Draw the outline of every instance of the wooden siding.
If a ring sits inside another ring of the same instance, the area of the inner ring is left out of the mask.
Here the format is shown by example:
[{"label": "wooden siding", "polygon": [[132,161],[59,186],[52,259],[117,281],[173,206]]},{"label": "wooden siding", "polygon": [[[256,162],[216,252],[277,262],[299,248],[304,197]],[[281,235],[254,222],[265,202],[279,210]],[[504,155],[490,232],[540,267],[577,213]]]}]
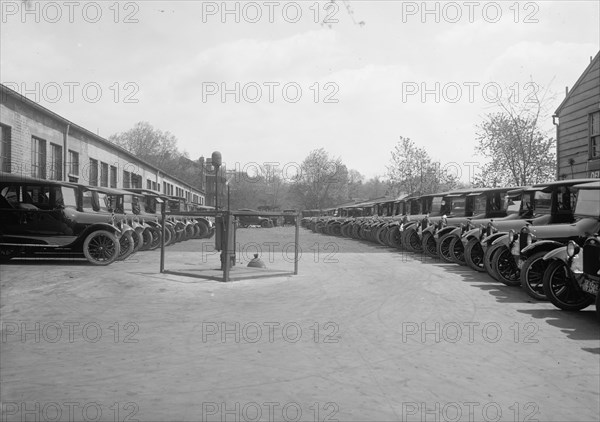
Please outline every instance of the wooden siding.
[{"label": "wooden siding", "polygon": [[[589,114],[600,110],[600,52],[593,60],[584,73],[573,87],[557,111],[559,120],[557,132],[557,151],[558,177],[575,178],[581,178],[590,177],[588,170],[589,152]],[[574,161],[573,166],[569,162],[570,158]]]}]

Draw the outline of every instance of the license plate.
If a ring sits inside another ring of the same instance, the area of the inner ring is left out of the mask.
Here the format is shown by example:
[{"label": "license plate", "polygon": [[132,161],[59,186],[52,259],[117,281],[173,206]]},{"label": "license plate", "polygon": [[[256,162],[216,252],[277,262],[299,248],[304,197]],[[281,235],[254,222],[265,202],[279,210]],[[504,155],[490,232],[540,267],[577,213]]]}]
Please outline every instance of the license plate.
[{"label": "license plate", "polygon": [[598,295],[599,285],[599,283],[593,280],[585,280],[582,284],[582,289],[586,292],[594,295]]}]

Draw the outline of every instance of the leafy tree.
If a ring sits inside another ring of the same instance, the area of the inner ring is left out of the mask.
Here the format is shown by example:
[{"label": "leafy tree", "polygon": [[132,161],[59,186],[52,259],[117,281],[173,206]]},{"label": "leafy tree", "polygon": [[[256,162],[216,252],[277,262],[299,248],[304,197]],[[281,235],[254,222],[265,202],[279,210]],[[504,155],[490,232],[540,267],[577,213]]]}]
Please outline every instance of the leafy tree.
[{"label": "leafy tree", "polygon": [[387,168],[390,187],[389,192],[396,196],[401,192],[408,193],[423,194],[439,192],[456,188],[459,182],[456,177],[442,170],[440,164],[432,161],[425,149],[417,146],[410,138],[401,137],[391,153],[391,163]]},{"label": "leafy tree", "polygon": [[480,154],[490,160],[482,165],[481,172],[475,177],[475,183],[480,186],[494,186],[525,185],[544,182],[554,179],[556,170],[555,141],[540,127],[539,120],[541,115],[545,114],[547,100],[538,97],[537,90],[520,104],[514,97],[498,100],[497,105],[502,111],[487,114],[484,121],[477,126],[478,130],[477,137],[479,143],[478,147]]},{"label": "leafy tree", "polygon": [[131,129],[121,133],[111,135],[108,140],[120,146],[141,159],[159,168],[163,171],[179,178],[201,189],[204,188],[205,181],[202,176],[203,172],[204,160],[202,159],[198,162],[191,160],[186,152],[182,153],[177,149],[177,138],[169,132],[164,132],[155,128],[149,122],[139,122]]},{"label": "leafy tree", "polygon": [[346,167],[342,162],[340,158],[331,158],[325,150],[322,148],[310,152],[300,166],[300,172],[292,180],[290,188],[290,194],[294,199],[297,205],[307,209],[320,209],[327,208],[346,201],[348,194],[348,171]]}]

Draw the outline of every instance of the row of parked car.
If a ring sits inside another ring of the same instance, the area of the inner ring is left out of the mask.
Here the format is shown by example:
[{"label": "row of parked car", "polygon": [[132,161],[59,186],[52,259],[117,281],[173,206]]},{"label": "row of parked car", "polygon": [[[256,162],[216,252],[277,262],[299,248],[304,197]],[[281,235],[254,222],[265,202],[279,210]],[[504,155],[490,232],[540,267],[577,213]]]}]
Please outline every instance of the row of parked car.
[{"label": "row of parked car", "polygon": [[48,257],[85,257],[91,263],[97,265],[108,265],[117,260],[124,260],[139,251],[157,249],[162,244],[163,228],[159,217],[163,202],[169,214],[165,221],[164,234],[165,245],[191,239],[210,238],[214,233],[214,222],[212,218],[183,215],[177,215],[196,210],[187,203],[184,198],[161,195],[155,191],[143,189],[117,189],[38,179],[7,173],[0,173],[0,260],[4,261],[17,257],[29,256]]},{"label": "row of parked car", "polygon": [[409,197],[399,200],[365,204],[336,210],[336,216],[303,217],[301,225],[318,233],[367,240],[398,249],[438,257],[447,262],[468,266],[476,271],[488,273],[492,278],[510,286],[520,286],[535,300],[549,300],[560,309],[571,311],[581,310],[594,303],[600,319],[600,301],[598,293],[600,282],[600,179],[579,179],[560,181],[521,187],[471,189]]}]

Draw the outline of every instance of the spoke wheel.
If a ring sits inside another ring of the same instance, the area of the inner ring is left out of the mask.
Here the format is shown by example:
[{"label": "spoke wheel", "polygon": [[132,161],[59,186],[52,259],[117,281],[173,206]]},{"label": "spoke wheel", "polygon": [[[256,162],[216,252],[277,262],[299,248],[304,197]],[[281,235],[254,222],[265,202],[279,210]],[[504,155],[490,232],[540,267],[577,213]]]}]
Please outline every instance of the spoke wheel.
[{"label": "spoke wheel", "polygon": [[422,244],[422,249],[424,253],[428,256],[433,257],[437,257],[438,253],[437,252],[437,248],[436,241],[432,233],[428,232],[423,235]]},{"label": "spoke wheel", "polygon": [[500,244],[490,245],[485,251],[483,259],[483,264],[486,271],[494,280],[500,280],[496,270],[494,263],[496,258],[496,254],[500,252],[503,249],[507,249],[506,245]]},{"label": "spoke wheel", "polygon": [[537,252],[528,258],[523,265],[520,273],[521,285],[528,295],[537,300],[547,300],[543,287],[543,281],[544,273],[548,265],[547,261],[543,261],[543,256],[548,252]]},{"label": "spoke wheel", "polygon": [[544,293],[549,300],[557,307],[566,311],[579,311],[591,305],[594,301],[594,297],[581,290],[577,282],[571,274],[565,263],[561,260],[553,260],[548,266],[544,273],[543,282]]},{"label": "spoke wheel", "polygon": [[140,250],[144,251],[145,250],[149,250],[151,246],[152,242],[153,236],[151,232],[151,228],[149,227],[143,230],[141,234],[142,235],[143,243],[140,249]]},{"label": "spoke wheel", "polygon": [[468,266],[476,271],[481,272],[486,272],[483,261],[484,255],[483,250],[481,244],[478,239],[472,237],[468,242],[465,248],[465,260]]},{"label": "spoke wheel", "polygon": [[131,231],[127,231],[126,233],[122,234],[119,240],[120,246],[120,252],[118,256],[118,260],[122,260],[126,259],[133,253],[134,249],[134,242]]},{"label": "spoke wheel", "polygon": [[453,262],[451,254],[450,246],[453,236],[450,234],[446,234],[438,239],[437,248],[437,252],[439,257],[445,261],[450,263],[454,263]]},{"label": "spoke wheel", "polygon": [[492,259],[492,263],[497,280],[508,286],[517,286],[521,285],[520,273],[521,273],[508,247],[503,245],[494,255]]},{"label": "spoke wheel", "polygon": [[152,227],[148,229],[151,234],[152,238],[149,250],[154,250],[160,247],[161,243],[161,229],[157,227]]},{"label": "spoke wheel", "polygon": [[118,257],[120,252],[120,243],[114,234],[104,230],[99,230],[93,232],[86,237],[83,244],[83,252],[87,260],[94,265],[108,265],[115,261]]},{"label": "spoke wheel", "polygon": [[453,262],[462,265],[466,265],[465,255],[464,253],[465,251],[464,246],[459,236],[453,235],[453,238],[450,244],[450,254],[452,258]]},{"label": "spoke wheel", "polygon": [[410,228],[407,234],[406,233],[407,238],[407,242],[406,242],[409,250],[413,252],[422,252],[422,245],[418,234],[415,229]]}]

